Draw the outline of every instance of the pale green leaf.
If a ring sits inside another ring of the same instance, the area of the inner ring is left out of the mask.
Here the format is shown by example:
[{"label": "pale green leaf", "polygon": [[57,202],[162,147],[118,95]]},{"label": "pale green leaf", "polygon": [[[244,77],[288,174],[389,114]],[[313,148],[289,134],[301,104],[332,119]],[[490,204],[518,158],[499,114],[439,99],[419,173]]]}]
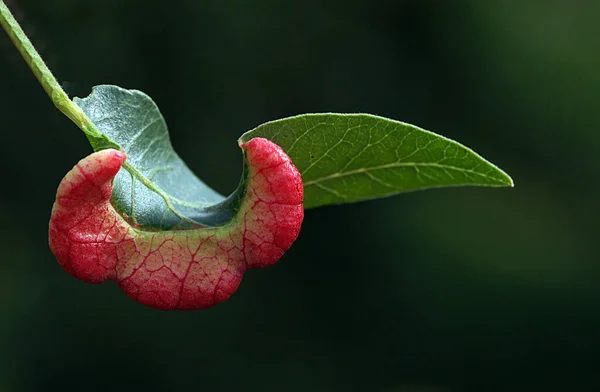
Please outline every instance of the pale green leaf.
[{"label": "pale green leaf", "polygon": [[94,87],[91,95],[83,99],[75,98],[75,102],[86,114],[106,139],[97,146],[95,140],[90,140],[96,150],[108,147],[118,147],[128,154],[126,163],[115,179],[113,191],[113,202],[120,212],[128,217],[133,223],[144,227],[165,229],[178,227],[185,228],[201,225],[206,226],[214,226],[227,221],[234,215],[238,200],[238,193],[244,191],[242,186],[227,200],[198,179],[175,152],[170,141],[167,126],[156,104],[145,94],[136,90],[126,90],[116,86],[104,85]]}]

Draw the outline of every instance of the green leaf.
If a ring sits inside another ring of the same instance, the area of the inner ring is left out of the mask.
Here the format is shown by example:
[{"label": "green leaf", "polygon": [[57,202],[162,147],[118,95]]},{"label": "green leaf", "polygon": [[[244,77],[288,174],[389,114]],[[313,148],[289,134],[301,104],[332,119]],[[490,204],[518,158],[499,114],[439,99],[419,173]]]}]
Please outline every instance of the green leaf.
[{"label": "green leaf", "polygon": [[196,177],[176,153],[171,144],[166,124],[158,108],[150,97],[139,91],[133,90],[126,90],[116,86],[102,85],[94,88],[92,94],[85,99],[75,98],[75,102],[91,120],[96,127],[107,139],[89,138],[96,151],[109,147],[118,147],[128,154],[127,161],[115,179],[112,201],[116,208],[134,224],[142,227],[159,229],[186,228],[200,226],[215,226],[229,221],[236,211],[240,194],[243,190],[242,184],[234,194],[227,199],[213,190]]},{"label": "green leaf", "polygon": [[[403,192],[446,186],[512,186],[512,180],[507,174],[469,149],[456,142],[408,124],[366,114],[307,114],[266,123],[242,135],[240,142],[246,142],[255,137],[264,137],[281,146],[302,174],[305,192],[304,208],[352,202],[388,196]],[[91,95],[84,99],[74,99],[101,134],[87,133],[94,150],[116,147],[126,151],[129,157],[115,180],[112,200],[117,209],[134,225],[158,229],[187,228],[201,226],[216,226],[228,222],[235,214],[244,190],[243,181],[235,192],[228,199],[217,193],[196,177],[175,152],[170,142],[166,123],[154,102],[142,92],[105,85],[95,87]]]},{"label": "green leaf", "polygon": [[496,187],[513,186],[512,179],[503,171],[468,148],[456,142],[409,124],[367,114],[307,114],[274,121],[261,125],[241,136],[241,140],[246,141],[255,137],[264,137],[281,146],[290,157],[302,175],[305,193],[304,208],[310,208],[332,204],[348,203],[389,196],[403,192],[449,186],[491,186]]}]

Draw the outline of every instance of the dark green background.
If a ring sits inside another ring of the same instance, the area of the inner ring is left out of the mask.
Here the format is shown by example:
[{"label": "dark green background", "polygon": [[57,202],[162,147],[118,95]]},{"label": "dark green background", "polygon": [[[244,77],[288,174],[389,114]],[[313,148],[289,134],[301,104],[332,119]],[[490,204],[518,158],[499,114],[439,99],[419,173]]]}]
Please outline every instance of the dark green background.
[{"label": "dark green background", "polygon": [[308,112],[367,112],[409,122],[463,142],[513,175],[515,189],[462,188],[426,191],[370,202],[308,211],[299,240],[276,266],[249,272],[237,293],[227,302],[205,311],[168,313],[146,308],[128,299],[112,282],[94,287],[73,279],[58,266],[47,246],[47,224],[57,185],[65,173],[91,150],[82,133],[54,108],[5,35],[0,35],[0,114],[2,131],[0,217],[0,391],[388,391],[392,392],[600,390],[600,247],[597,240],[600,190],[600,1],[517,1],[425,1],[317,0],[299,1],[169,0],[13,0],[11,6],[49,65],[71,95],[86,96],[94,84],[109,83],[142,90],[154,98],[168,120],[175,148],[196,172],[219,192],[228,193],[236,187],[241,170],[241,156],[235,140],[241,133],[271,119]]}]

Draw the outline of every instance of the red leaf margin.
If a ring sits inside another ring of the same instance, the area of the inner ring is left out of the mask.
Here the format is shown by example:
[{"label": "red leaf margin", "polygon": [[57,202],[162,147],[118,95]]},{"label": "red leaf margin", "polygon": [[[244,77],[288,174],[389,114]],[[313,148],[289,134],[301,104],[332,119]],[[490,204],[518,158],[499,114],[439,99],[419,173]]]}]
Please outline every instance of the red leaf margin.
[{"label": "red leaf margin", "polygon": [[246,269],[269,266],[279,260],[297,238],[304,215],[302,178],[291,160],[280,147],[267,139],[255,138],[239,146],[246,151],[248,170],[247,191],[242,200],[238,214],[225,226],[187,230],[152,232],[133,227],[116,211],[111,202],[113,180],[126,158],[126,153],[112,149],[98,151],[83,159],[67,174],[59,185],[49,225],[49,244],[60,265],[73,276],[89,283],[99,283],[109,280],[115,280],[128,296],[145,305],[164,310],[186,310],[208,308],[228,298],[237,290]]}]

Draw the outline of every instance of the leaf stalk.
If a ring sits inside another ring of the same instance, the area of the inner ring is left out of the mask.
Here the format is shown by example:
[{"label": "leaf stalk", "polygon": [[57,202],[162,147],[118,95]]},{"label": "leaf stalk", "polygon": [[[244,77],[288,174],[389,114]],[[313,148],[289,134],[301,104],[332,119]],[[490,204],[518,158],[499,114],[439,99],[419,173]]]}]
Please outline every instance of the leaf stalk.
[{"label": "leaf stalk", "polygon": [[55,106],[81,129],[83,130],[90,140],[94,139],[99,144],[104,137],[96,128],[89,118],[85,114],[68,96],[41,57],[3,0],[0,0],[0,24],[6,32],[16,48],[19,52]]}]

